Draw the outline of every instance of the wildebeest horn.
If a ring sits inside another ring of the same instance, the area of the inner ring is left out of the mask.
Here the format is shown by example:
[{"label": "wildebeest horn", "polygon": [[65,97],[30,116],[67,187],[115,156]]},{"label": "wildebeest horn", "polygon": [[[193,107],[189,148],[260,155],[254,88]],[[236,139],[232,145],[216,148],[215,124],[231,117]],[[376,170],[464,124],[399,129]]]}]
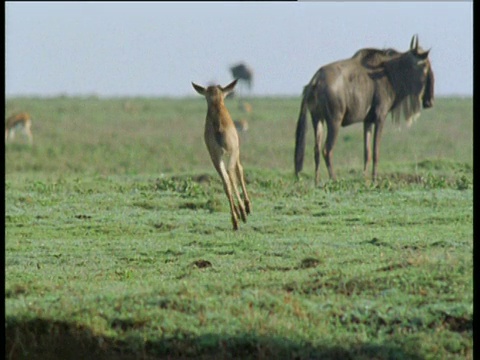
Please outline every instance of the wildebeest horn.
[{"label": "wildebeest horn", "polygon": [[414,35],[413,35],[411,40],[410,49],[413,49],[417,50],[418,46],[418,35],[416,34]]}]

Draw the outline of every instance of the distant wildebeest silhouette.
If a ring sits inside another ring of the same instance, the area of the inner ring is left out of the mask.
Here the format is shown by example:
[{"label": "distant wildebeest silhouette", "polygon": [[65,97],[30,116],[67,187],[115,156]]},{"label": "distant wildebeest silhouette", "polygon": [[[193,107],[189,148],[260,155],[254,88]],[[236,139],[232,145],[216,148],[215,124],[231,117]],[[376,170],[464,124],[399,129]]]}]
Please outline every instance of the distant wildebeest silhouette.
[{"label": "distant wildebeest silhouette", "polygon": [[30,114],[26,112],[20,112],[22,113],[17,113],[11,116],[6,120],[5,125],[5,144],[9,139],[13,140],[15,136],[15,132],[18,130],[22,130],[31,145],[33,144],[33,136],[31,128],[32,120]]},{"label": "distant wildebeest silhouette", "polygon": [[[419,46],[418,35],[413,35],[409,50],[402,53],[392,49],[360,49],[351,58],[334,62],[320,68],[304,88],[299,118],[297,124],[294,162],[297,179],[302,169],[305,149],[306,117],[307,109],[310,113],[315,133],[315,183],[318,184],[320,178],[319,165],[321,151],[331,179],[335,179],[332,160],[332,154],[340,126],[344,127],[359,122],[364,123],[364,173],[367,177],[367,167],[371,159],[370,145],[373,131],[373,164],[372,179],[376,181],[381,135],[386,117],[390,112],[394,121],[398,122],[402,114],[409,124],[419,116],[422,107],[429,108],[433,106],[434,94],[434,75],[428,56],[430,50],[425,51]],[[323,130],[326,123],[327,137],[322,147]]]},{"label": "distant wildebeest silhouette", "polygon": [[244,63],[240,63],[231,67],[230,68],[231,73],[234,79],[239,79],[237,80],[241,81],[246,84],[249,90],[250,91],[251,91],[253,84],[253,78],[254,74],[253,70],[249,66]]},{"label": "distant wildebeest silhouette", "polygon": [[[240,160],[240,150],[238,134],[229,112],[224,103],[224,99],[228,93],[232,92],[237,82],[237,79],[225,87],[218,86],[209,86],[205,88],[192,82],[193,87],[197,92],[205,97],[207,102],[207,112],[204,133],[204,139],[212,161],[215,168],[222,179],[224,190],[227,196],[230,206],[231,218],[234,230],[238,230],[238,217],[247,222],[247,216],[251,211],[251,203],[246,188],[243,170]],[[237,180],[239,180],[242,188],[243,196],[243,201],[240,195],[237,185]],[[238,207],[234,201],[234,194],[238,201]]]}]

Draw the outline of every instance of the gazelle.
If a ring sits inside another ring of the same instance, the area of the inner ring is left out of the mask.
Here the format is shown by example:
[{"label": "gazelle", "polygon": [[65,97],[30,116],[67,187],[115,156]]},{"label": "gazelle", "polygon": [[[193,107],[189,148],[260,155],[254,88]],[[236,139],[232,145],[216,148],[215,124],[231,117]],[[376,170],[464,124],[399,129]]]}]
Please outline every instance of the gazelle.
[{"label": "gazelle", "polygon": [[15,132],[18,130],[23,130],[23,132],[28,138],[30,144],[33,144],[33,137],[31,129],[32,122],[31,117],[27,112],[23,112],[12,115],[8,118],[5,123],[5,142],[6,144],[8,139],[13,140],[15,136]]},{"label": "gazelle", "polygon": [[244,101],[240,101],[239,104],[239,109],[243,112],[247,114],[251,114],[252,110],[252,105],[248,102]]},{"label": "gazelle", "polygon": [[[237,82],[237,79],[225,87],[218,85],[205,88],[192,82],[193,87],[197,92],[205,97],[207,102],[207,112],[204,133],[204,139],[212,161],[215,168],[222,180],[224,189],[229,202],[232,222],[234,230],[238,230],[238,219],[241,218],[245,223],[248,215],[251,211],[251,203],[246,188],[243,170],[240,160],[240,151],[238,135],[228,110],[224,103],[224,99],[228,94],[232,92]],[[236,181],[240,181],[243,194],[243,201],[240,195]],[[238,205],[234,203],[234,195],[237,197]]]},{"label": "gazelle", "polygon": [[234,124],[239,134],[242,133],[247,132],[248,128],[248,123],[247,119],[243,118],[239,119],[241,120],[236,120],[235,119]]}]

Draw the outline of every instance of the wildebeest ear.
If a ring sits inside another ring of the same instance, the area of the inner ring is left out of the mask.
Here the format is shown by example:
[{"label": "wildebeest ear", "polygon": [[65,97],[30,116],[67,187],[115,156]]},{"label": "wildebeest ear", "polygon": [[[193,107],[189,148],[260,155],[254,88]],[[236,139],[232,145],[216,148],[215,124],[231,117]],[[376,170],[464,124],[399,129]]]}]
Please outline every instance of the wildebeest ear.
[{"label": "wildebeest ear", "polygon": [[224,87],[222,87],[222,89],[224,96],[225,96],[232,92],[238,80],[239,79],[235,79],[235,80],[226,86]]},{"label": "wildebeest ear", "polygon": [[430,50],[426,50],[428,51],[423,51],[421,52],[415,51],[415,55],[417,58],[419,63],[421,63],[425,62],[428,57]]},{"label": "wildebeest ear", "polygon": [[192,82],[192,85],[197,92],[202,95],[206,94],[205,93],[205,88],[203,88],[203,87]]}]

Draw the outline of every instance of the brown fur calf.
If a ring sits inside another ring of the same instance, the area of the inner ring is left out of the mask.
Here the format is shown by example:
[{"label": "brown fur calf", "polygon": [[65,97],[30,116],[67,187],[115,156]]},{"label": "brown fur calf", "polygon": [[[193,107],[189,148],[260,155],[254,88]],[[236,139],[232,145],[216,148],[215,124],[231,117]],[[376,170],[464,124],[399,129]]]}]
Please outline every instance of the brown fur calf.
[{"label": "brown fur calf", "polygon": [[[205,88],[192,82],[194,88],[197,92],[205,97],[207,102],[207,114],[205,124],[204,137],[207,148],[214,166],[222,179],[224,190],[227,196],[230,206],[231,218],[234,230],[238,230],[238,218],[241,218],[245,223],[247,216],[251,210],[251,205],[246,188],[242,166],[240,162],[240,151],[238,135],[235,126],[227,109],[224,103],[224,97],[233,91],[237,81],[237,79],[225,87],[218,86],[209,86]],[[243,201],[240,195],[237,185],[237,180],[239,180],[242,188],[243,196]],[[235,204],[233,194],[236,196],[238,205]]]}]

